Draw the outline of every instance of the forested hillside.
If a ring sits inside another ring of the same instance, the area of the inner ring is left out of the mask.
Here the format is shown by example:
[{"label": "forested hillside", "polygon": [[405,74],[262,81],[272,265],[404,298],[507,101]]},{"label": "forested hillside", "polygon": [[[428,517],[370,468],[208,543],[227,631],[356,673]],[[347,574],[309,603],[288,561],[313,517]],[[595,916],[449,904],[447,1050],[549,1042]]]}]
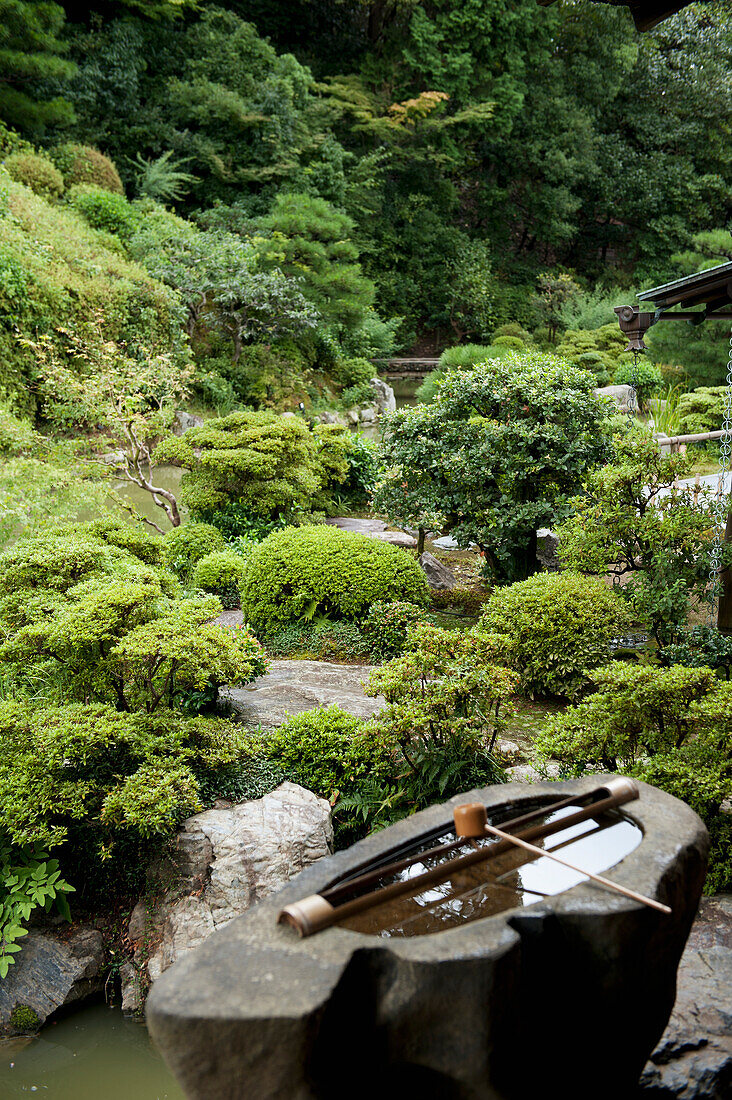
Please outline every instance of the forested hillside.
[{"label": "forested hillside", "polygon": [[[216,4],[169,0],[54,4],[0,0],[0,18],[6,25],[0,117],[63,167],[57,146],[90,145],[113,159],[128,199],[157,202],[185,219],[188,233],[215,234],[225,267],[242,241],[237,261],[259,271],[303,276],[297,288],[319,313],[338,348],[351,356],[482,339],[503,324],[552,329],[557,307],[610,297],[610,292],[660,281],[679,272],[678,254],[690,249],[695,235],[725,228],[731,205],[732,34],[727,4],[695,3],[647,35],[637,35],[627,9],[583,0],[566,0],[544,9],[531,0],[359,2],[355,0],[245,0]],[[323,364],[323,352],[306,339],[307,311],[286,298],[297,318],[251,326],[222,325],[223,339],[239,348],[266,335],[296,337],[308,365]],[[95,207],[96,227],[117,233],[135,260],[150,246],[149,218],[140,245],[129,214],[124,232]],[[232,385],[227,349],[206,347],[212,388]],[[176,276],[157,255],[149,269],[162,281],[176,286]],[[561,327],[592,328],[584,307]],[[67,192],[64,202],[85,206]]]}]

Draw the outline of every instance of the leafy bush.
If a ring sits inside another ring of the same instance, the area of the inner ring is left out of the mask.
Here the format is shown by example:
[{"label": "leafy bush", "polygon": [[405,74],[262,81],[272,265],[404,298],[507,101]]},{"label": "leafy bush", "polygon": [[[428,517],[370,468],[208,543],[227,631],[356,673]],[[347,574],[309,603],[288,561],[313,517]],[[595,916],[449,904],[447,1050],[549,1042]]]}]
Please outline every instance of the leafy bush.
[{"label": "leafy bush", "polygon": [[679,396],[677,409],[679,434],[694,434],[720,430],[722,427],[726,386],[707,386],[698,388]]},{"label": "leafy bush", "polygon": [[[683,454],[663,455],[649,432],[636,429],[614,437],[614,462],[591,473],[586,479],[585,492],[572,501],[573,515],[558,528],[560,560],[573,571],[601,576],[610,575],[619,594],[632,603],[637,618],[647,622],[660,645],[672,642],[676,633],[685,625],[692,598],[704,600],[711,566],[709,532],[714,523],[708,499],[702,492],[696,501],[692,494],[672,490],[676,480],[688,476],[692,460]],[[722,565],[732,560],[730,545],[724,544]]]},{"label": "leafy bush", "polygon": [[622,363],[615,369],[614,384],[631,384],[635,378],[635,387],[640,407],[647,407],[650,399],[662,389],[664,381],[660,368],[642,358],[635,366],[631,363]]},{"label": "leafy bush", "polygon": [[493,346],[520,351],[525,350],[526,344],[520,337],[507,335],[497,336],[494,335],[492,342]]},{"label": "leafy bush", "polygon": [[292,625],[270,636],[267,640],[266,647],[268,654],[274,657],[292,657],[325,660],[362,661],[372,656],[371,645],[357,624],[343,621],[322,621],[311,624]]},{"label": "leafy bush", "polygon": [[438,366],[435,370],[428,372],[415,392],[416,400],[423,403],[433,402],[449,370],[453,369],[462,370],[472,370],[477,364],[487,360],[499,358],[507,353],[510,349],[504,345],[475,345],[467,344],[445,349],[440,356]]},{"label": "leafy bush", "polygon": [[391,747],[387,739],[370,725],[335,706],[290,716],[285,723],[264,740],[264,750],[268,758],[278,763],[299,783],[320,796],[329,800],[352,789],[365,777],[389,778],[393,773],[394,765]]},{"label": "leafy bush", "polygon": [[50,155],[62,175],[67,188],[77,184],[86,184],[122,195],[124,190],[120,176],[112,160],[93,147],[75,143],[65,143],[50,150]]},{"label": "leafy bush", "polygon": [[178,598],[178,582],[162,565],[163,543],[126,524],[98,520],[89,524],[70,524],[26,535],[0,557],[0,627],[3,637],[0,654],[15,690],[23,693],[37,688],[33,679],[40,676],[46,697],[107,702],[124,711],[141,709],[151,713],[163,707],[179,705],[191,709],[214,702],[219,683],[246,682],[266,670],[262,648],[246,630],[230,631],[214,622],[222,607],[215,597]]},{"label": "leafy bush", "polygon": [[552,525],[568,512],[567,495],[578,490],[586,470],[609,456],[609,439],[602,402],[593,392],[593,377],[554,357],[535,352],[521,354],[510,352],[504,357],[483,362],[471,371],[449,370],[434,403],[392,413],[384,426],[382,443],[385,473],[374,497],[374,508],[397,523],[451,533],[462,548],[476,542],[485,556],[486,570],[499,580],[516,580],[528,575],[536,569],[536,529]]},{"label": "leafy bush", "polygon": [[598,691],[547,724],[535,740],[540,757],[558,759],[567,774],[580,775],[589,770],[620,771],[650,783],[687,802],[706,822],[712,837],[711,863],[706,891],[729,890],[732,880],[732,833],[727,816],[720,813],[721,804],[732,795],[732,684],[719,682],[711,669],[676,666],[661,669],[615,661],[592,674]]},{"label": "leafy bush", "polygon": [[0,405],[0,455],[6,457],[32,453],[38,450],[43,441],[42,437],[36,432],[28,421],[17,417],[6,408]]},{"label": "leafy bush", "polygon": [[259,543],[274,531],[295,524],[298,519],[297,511],[289,510],[272,519],[255,514],[248,506],[238,503],[228,503],[219,509],[201,512],[201,521],[216,528],[229,543],[240,540],[247,545]]},{"label": "leafy bush", "polygon": [[180,496],[197,517],[220,511],[230,504],[240,504],[255,515],[272,521],[292,508],[314,513],[323,510],[330,497],[325,487],[344,480],[348,472],[346,457],[349,447],[349,432],[337,425],[316,425],[312,430],[301,417],[267,412],[238,411],[218,419],[210,419],[179,437],[169,436],[155,451],[156,462],[174,461],[185,467]]},{"label": "leafy bush", "polygon": [[664,667],[676,664],[697,668],[709,668],[717,670],[726,680],[730,680],[732,669],[732,637],[722,634],[716,627],[696,626],[686,630],[679,635],[675,644],[665,646],[657,652],[659,660]]},{"label": "leafy bush", "polygon": [[234,803],[253,800],[261,798],[275,789],[282,783],[293,778],[291,774],[274,761],[262,756],[248,756],[234,763],[221,766],[201,779],[199,783],[201,800],[205,808],[211,807],[218,799],[225,799]]},{"label": "leafy bush", "polygon": [[548,694],[575,697],[586,684],[588,671],[606,661],[610,656],[609,642],[630,625],[632,618],[628,605],[600,579],[585,577],[570,573],[541,573],[505,588],[499,589],[489,598],[477,629],[505,637],[505,661],[520,674],[521,688],[532,696]]},{"label": "leafy bush", "polygon": [[208,555],[224,551],[226,547],[226,540],[220,530],[211,524],[199,522],[189,522],[174,528],[166,533],[163,544],[165,559],[170,568],[183,579],[190,579],[197,563]]},{"label": "leafy bush", "polygon": [[491,336],[491,342],[494,343],[498,338],[505,337],[509,337],[518,338],[524,346],[531,343],[531,336],[529,332],[518,323],[513,322],[501,325],[494,329]]},{"label": "leafy bush", "polygon": [[139,225],[140,215],[136,209],[124,196],[99,187],[86,184],[72,186],[66,198],[72,207],[80,213],[93,228],[107,232],[129,242]]},{"label": "leafy bush", "polygon": [[303,350],[290,340],[282,340],[272,343],[256,343],[243,348],[239,357],[234,363],[217,360],[222,374],[230,383],[239,403],[259,409],[280,409],[297,404],[307,396],[307,387],[311,372],[311,364]]},{"label": "leafy bush", "polygon": [[383,660],[400,655],[406,647],[410,629],[417,623],[426,621],[426,615],[423,609],[415,604],[398,600],[392,601],[378,601],[372,605],[366,618],[363,623],[363,632],[369,643],[373,655]]},{"label": "leafy bush", "polygon": [[572,329],[563,333],[556,347],[556,354],[567,360],[580,369],[591,370],[595,376],[597,385],[604,386],[613,380],[617,381],[617,372],[623,364],[629,363],[629,356],[625,351],[627,340],[616,323],[608,323],[592,330]]},{"label": "leafy bush", "polygon": [[320,616],[358,620],[366,614],[370,606],[378,600],[405,597],[423,605],[428,601],[429,589],[424,574],[417,562],[401,549],[357,533],[350,533],[327,525],[286,529],[272,534],[256,549],[248,563],[242,594],[242,607],[254,629],[266,636],[292,623],[312,621]]},{"label": "leafy bush", "polygon": [[108,706],[80,704],[33,708],[23,701],[0,704],[0,797],[4,810],[3,826],[14,849],[35,845],[37,849],[54,849],[64,875],[81,895],[92,895],[120,873],[120,863],[130,860],[129,870],[139,879],[144,872],[143,850],[172,833],[181,820],[202,808],[201,783],[215,789],[217,772],[241,763],[252,755],[247,732],[222,718],[187,718],[166,709],[154,715],[121,713]]},{"label": "leafy bush", "polygon": [[[35,910],[41,909],[47,912],[54,908],[67,920],[70,916],[66,894],[73,892],[73,887],[62,879],[57,860],[48,858],[48,853],[36,844],[14,845],[10,843],[4,828],[0,832],[0,981],[6,977],[10,966],[15,962],[13,956],[22,949],[16,941],[27,934],[26,924]],[[11,1016],[11,1025],[17,1030],[35,1030],[38,1025],[38,1019],[34,1012],[26,1006],[18,1006]]]},{"label": "leafy bush", "polygon": [[338,358],[330,372],[333,379],[345,388],[363,385],[367,385],[375,375],[374,365],[364,358]]},{"label": "leafy bush", "polygon": [[4,159],[4,166],[12,178],[28,187],[37,194],[49,200],[59,199],[64,190],[64,181],[61,174],[51,161],[44,156],[31,152],[26,153],[16,153]]},{"label": "leafy bush", "polygon": [[198,560],[193,571],[193,584],[195,588],[215,594],[220,600],[224,608],[238,607],[240,602],[240,590],[246,565],[246,558],[232,550],[227,549],[211,553]]},{"label": "leafy bush", "polygon": [[503,781],[503,774],[491,751],[505,723],[500,710],[516,689],[517,675],[496,662],[497,650],[490,638],[447,631],[425,624],[415,625],[407,652],[372,672],[366,690],[369,695],[384,694],[388,706],[377,716],[376,725],[397,748],[397,770],[390,785],[372,775],[341,808],[376,826],[472,787]]},{"label": "leafy bush", "polygon": [[347,442],[348,449],[346,453],[347,473],[345,479],[331,481],[325,487],[336,499],[354,507],[362,506],[370,501],[376,486],[380,469],[380,448],[377,442],[360,432],[350,432]]}]

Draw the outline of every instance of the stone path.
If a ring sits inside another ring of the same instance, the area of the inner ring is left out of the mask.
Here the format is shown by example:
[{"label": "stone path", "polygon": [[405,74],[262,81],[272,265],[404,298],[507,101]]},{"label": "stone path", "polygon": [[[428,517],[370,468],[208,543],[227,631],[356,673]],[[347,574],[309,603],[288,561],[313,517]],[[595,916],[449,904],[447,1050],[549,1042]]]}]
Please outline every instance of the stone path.
[{"label": "stone path", "polygon": [[363,684],[372,669],[371,665],[346,665],[310,660],[280,660],[271,662],[269,673],[245,687],[221,689],[220,697],[231,705],[235,716],[249,726],[259,725],[266,729],[275,728],[283,723],[289,714],[295,714],[335,704],[356,717],[369,719],[385,705],[384,697],[369,698],[364,693]]},{"label": "stone path", "polygon": [[703,898],[680,964],[676,1002],[670,1022],[642,1077],[637,1100],[728,1100],[732,1095],[732,894]]},{"label": "stone path", "polygon": [[382,521],[374,519],[349,517],[336,517],[325,521],[327,525],[333,526],[345,531],[360,533],[372,538],[405,548],[411,549],[417,547],[417,540],[411,535],[403,531],[387,530],[387,525]]}]

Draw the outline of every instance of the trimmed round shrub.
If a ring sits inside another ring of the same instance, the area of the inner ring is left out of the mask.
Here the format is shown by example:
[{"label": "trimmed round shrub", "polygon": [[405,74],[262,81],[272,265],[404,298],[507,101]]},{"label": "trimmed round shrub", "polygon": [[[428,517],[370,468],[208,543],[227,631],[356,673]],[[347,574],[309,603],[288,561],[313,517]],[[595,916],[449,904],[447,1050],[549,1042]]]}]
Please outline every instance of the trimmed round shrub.
[{"label": "trimmed round shrub", "polygon": [[226,540],[217,528],[207,523],[193,522],[174,528],[165,535],[164,544],[165,557],[169,566],[182,578],[190,580],[195,564],[210,554],[224,550],[226,546]]},{"label": "trimmed round shrub", "polygon": [[341,796],[350,795],[359,784],[365,781],[392,778],[395,768],[393,746],[387,736],[333,704],[332,706],[292,716],[263,742],[263,749],[266,757],[280,765],[295,781],[321,797],[330,799],[337,793]]},{"label": "trimmed round shrub", "polygon": [[120,195],[124,195],[124,187],[114,162],[95,148],[77,143],[65,143],[51,150],[50,155],[62,175],[67,188],[77,184],[89,184]]},{"label": "trimmed round shrub", "polygon": [[496,591],[489,600],[476,628],[478,632],[502,635],[505,640],[505,653],[501,660],[519,673],[521,689],[531,695],[556,695],[574,698],[586,684],[588,671],[606,662],[610,655],[609,643],[632,624],[632,615],[629,605],[600,579],[568,573],[540,573]]},{"label": "trimmed round shrub", "polygon": [[356,386],[367,385],[376,374],[375,366],[365,358],[345,358],[337,360],[330,374],[335,381],[347,388]]},{"label": "trimmed round shrub", "polygon": [[64,191],[64,181],[62,175],[50,160],[43,156],[33,153],[17,153],[7,157],[4,161],[4,165],[10,176],[16,181],[28,187],[35,193],[47,199],[58,199]]},{"label": "trimmed round shrub", "polygon": [[140,214],[124,196],[93,185],[81,184],[71,188],[67,197],[69,204],[82,215],[92,228],[110,233],[126,241],[130,240],[140,225]]},{"label": "trimmed round shrub", "polygon": [[511,322],[499,326],[492,332],[491,343],[498,343],[500,338],[507,337],[518,338],[525,345],[531,343],[531,335],[524,327],[517,323]]},{"label": "trimmed round shrub", "polygon": [[286,529],[270,535],[252,554],[247,567],[242,593],[242,608],[256,632],[268,636],[291,623],[325,617],[336,619],[359,620],[365,616],[372,604],[380,600],[403,598],[420,605],[427,604],[429,589],[424,573],[416,560],[402,549],[357,533],[346,532],[331,526],[306,526]]},{"label": "trimmed round shrub", "polygon": [[196,563],[192,573],[193,584],[197,589],[218,595],[223,607],[228,609],[240,606],[240,590],[246,565],[246,559],[232,550],[225,549],[208,554]]}]

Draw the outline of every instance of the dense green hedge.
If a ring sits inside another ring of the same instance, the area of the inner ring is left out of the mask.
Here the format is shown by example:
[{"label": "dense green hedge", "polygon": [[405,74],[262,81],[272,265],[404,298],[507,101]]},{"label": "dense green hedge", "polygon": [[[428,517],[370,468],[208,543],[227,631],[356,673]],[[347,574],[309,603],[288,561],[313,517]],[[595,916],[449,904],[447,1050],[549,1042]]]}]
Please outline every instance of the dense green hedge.
[{"label": "dense green hedge", "polygon": [[273,533],[255,550],[248,564],[242,593],[242,608],[256,632],[267,635],[290,624],[323,616],[356,620],[364,616],[377,600],[405,599],[417,604],[426,604],[429,594],[426,578],[418,563],[404,550],[357,533],[349,533],[330,526],[306,526]]},{"label": "dense green hedge", "polygon": [[520,673],[521,689],[531,694],[549,694],[574,697],[587,682],[587,672],[609,658],[608,642],[630,625],[631,613],[629,606],[600,579],[571,573],[541,573],[507,587],[496,590],[488,602],[478,627],[478,631],[505,636],[505,662]]}]

